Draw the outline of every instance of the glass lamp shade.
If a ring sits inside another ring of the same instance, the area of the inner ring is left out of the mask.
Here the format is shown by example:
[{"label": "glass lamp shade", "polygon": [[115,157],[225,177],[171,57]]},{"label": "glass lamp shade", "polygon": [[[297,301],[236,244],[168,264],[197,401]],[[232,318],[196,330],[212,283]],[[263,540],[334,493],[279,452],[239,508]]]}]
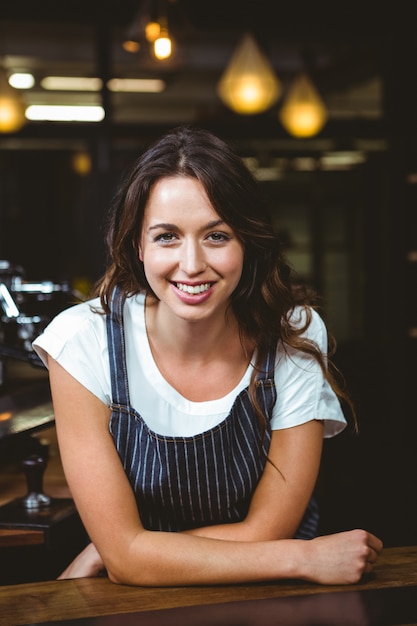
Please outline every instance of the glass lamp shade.
[{"label": "glass lamp shade", "polygon": [[308,76],[304,74],[300,74],[294,81],[282,106],[279,112],[279,119],[286,130],[292,135],[298,138],[304,138],[314,136],[322,129],[326,122],[328,116],[326,108],[321,98]]},{"label": "glass lamp shade", "polygon": [[251,35],[245,34],[236,49],[217,86],[218,93],[223,102],[236,113],[244,115],[249,115],[263,112],[272,106],[278,99],[281,91],[281,85],[269,61],[259,48]]},{"label": "glass lamp shade", "polygon": [[132,38],[128,38],[123,41],[122,46],[123,47],[125,51],[132,53],[136,53],[140,50],[141,46],[140,42]]},{"label": "glass lamp shade", "polygon": [[159,23],[154,21],[151,21],[146,24],[145,29],[145,36],[148,42],[153,43],[154,43],[156,39],[160,36],[161,31],[161,27]]},{"label": "glass lamp shade", "polygon": [[0,132],[4,133],[17,132],[26,122],[24,105],[20,97],[8,83],[4,70],[0,69]]},{"label": "glass lamp shade", "polygon": [[172,41],[167,30],[161,29],[159,36],[155,40],[153,45],[155,57],[159,60],[163,60],[167,59],[171,56],[172,52]]}]

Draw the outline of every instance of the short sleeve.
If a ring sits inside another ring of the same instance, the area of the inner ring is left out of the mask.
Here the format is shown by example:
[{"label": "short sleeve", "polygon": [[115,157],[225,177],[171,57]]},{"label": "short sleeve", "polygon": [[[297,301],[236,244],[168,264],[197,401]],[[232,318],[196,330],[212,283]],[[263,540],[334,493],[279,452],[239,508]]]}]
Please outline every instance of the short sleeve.
[{"label": "short sleeve", "polygon": [[[311,420],[321,420],[324,424],[324,438],[333,437],[345,428],[346,422],[339,400],[329,384],[324,377],[319,365],[313,357],[288,347],[284,349],[283,344],[278,344],[276,359],[275,379],[277,398],[271,421],[271,426],[273,430],[285,429],[305,423]],[[322,354],[327,355],[327,332],[323,321],[316,311],[311,310],[312,318],[309,326],[303,336],[316,344]],[[305,321],[305,311],[301,308],[297,308],[294,312],[292,322],[296,325],[303,325]]]},{"label": "short sleeve", "polygon": [[46,358],[48,354],[55,360],[79,382],[103,402],[108,405],[110,404],[110,377],[107,354],[107,343],[105,321],[105,317],[98,312],[93,303],[98,304],[93,301],[75,305],[58,314],[33,343],[33,347],[45,365],[47,364]]}]

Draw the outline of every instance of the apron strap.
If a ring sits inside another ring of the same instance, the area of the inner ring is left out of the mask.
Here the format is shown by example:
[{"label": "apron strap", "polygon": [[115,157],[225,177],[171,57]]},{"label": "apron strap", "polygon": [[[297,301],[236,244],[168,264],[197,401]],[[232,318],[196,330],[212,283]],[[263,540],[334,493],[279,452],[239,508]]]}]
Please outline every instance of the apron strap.
[{"label": "apron strap", "polygon": [[112,401],[114,404],[125,405],[129,405],[129,397],[128,380],[125,355],[125,341],[123,323],[123,313],[125,297],[120,288],[116,286],[113,292],[110,303],[110,314],[108,314],[106,322],[110,370],[112,393]]}]

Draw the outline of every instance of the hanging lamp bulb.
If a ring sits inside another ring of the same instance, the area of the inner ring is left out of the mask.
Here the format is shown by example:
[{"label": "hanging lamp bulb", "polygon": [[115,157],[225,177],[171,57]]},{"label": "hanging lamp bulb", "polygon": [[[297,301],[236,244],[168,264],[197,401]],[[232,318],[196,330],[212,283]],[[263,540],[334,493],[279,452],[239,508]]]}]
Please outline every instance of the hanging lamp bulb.
[{"label": "hanging lamp bulb", "polygon": [[155,40],[153,44],[155,57],[159,60],[163,60],[167,59],[171,56],[172,52],[172,41],[170,37],[167,29],[161,28],[159,36]]},{"label": "hanging lamp bulb", "polygon": [[145,36],[148,42],[153,43],[154,43],[159,36],[160,36],[161,28],[160,24],[156,21],[150,21],[146,24],[145,29]]},{"label": "hanging lamp bulb", "polygon": [[141,46],[140,42],[132,37],[128,38],[127,38],[122,42],[122,46],[126,52],[132,53],[136,53],[140,51]]},{"label": "hanging lamp bulb", "polygon": [[217,87],[219,96],[226,105],[238,114],[249,115],[263,112],[272,106],[278,99],[281,91],[281,86],[270,62],[258,47],[254,38],[249,34],[245,34],[242,38],[222,76]]},{"label": "hanging lamp bulb", "polygon": [[17,132],[26,123],[25,112],[25,106],[20,96],[9,84],[5,70],[0,65],[0,132],[5,133]]},{"label": "hanging lamp bulb", "polygon": [[298,138],[302,138],[311,137],[319,133],[327,121],[328,115],[327,110],[324,103],[310,79],[305,73],[301,73],[295,79],[291,86],[287,96],[279,112],[279,119],[286,130],[292,135]]}]

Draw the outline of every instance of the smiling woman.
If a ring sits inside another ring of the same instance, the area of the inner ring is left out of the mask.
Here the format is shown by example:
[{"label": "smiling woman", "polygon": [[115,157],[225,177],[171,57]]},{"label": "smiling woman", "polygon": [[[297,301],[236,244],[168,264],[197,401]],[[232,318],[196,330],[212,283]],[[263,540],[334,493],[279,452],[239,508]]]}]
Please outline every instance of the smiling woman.
[{"label": "smiling woman", "polygon": [[138,159],[119,191],[111,212],[108,233],[110,262],[92,300],[73,307],[58,315],[33,345],[48,366],[61,456],[69,486],[92,542],[61,577],[96,576],[104,567],[113,582],[137,585],[188,585],[298,578],[324,583],[351,583],[372,570],[382,546],[379,539],[362,529],[317,538],[318,511],[313,493],[319,469],[323,437],[337,435],[346,425],[339,400],[343,395],[330,371],[327,355],[327,333],[320,316],[305,302],[295,302],[289,269],[258,194],[257,184],[241,159],[220,139],[200,129],[178,128],[160,139]]},{"label": "smiling woman", "polygon": [[[199,319],[206,324],[214,314],[219,321],[218,328],[224,330],[224,317],[232,296],[240,280],[243,266],[243,247],[241,241],[230,226],[220,219],[210,202],[203,186],[197,179],[186,176],[165,177],[155,184],[149,196],[144,215],[143,228],[139,246],[139,257],[144,266],[147,281],[159,301],[158,314],[162,326],[171,334],[174,326],[178,323],[176,317]],[[150,306],[149,311],[155,310]]]}]

